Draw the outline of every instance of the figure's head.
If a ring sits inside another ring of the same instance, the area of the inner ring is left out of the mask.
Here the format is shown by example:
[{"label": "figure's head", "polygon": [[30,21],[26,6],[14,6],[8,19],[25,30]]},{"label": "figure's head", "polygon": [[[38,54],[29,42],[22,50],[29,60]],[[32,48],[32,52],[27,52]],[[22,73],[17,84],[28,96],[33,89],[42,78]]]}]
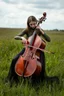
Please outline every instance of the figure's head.
[{"label": "figure's head", "polygon": [[37,25],[37,19],[33,16],[29,16],[27,22],[27,24],[28,28],[35,29]]}]

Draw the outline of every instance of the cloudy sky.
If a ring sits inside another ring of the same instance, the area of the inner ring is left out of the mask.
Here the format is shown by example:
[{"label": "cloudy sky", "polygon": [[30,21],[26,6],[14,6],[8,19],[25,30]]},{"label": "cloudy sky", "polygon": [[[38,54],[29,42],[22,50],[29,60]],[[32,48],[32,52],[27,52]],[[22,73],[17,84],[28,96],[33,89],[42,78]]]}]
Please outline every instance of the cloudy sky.
[{"label": "cloudy sky", "polygon": [[37,16],[35,17],[38,19],[42,16],[43,12],[46,12],[47,13],[47,17],[46,21],[41,24],[40,26],[44,29],[64,29],[64,0],[0,0],[0,27],[6,27],[10,28],[8,27],[15,28],[25,28],[26,26],[26,24],[27,18],[31,15]]}]

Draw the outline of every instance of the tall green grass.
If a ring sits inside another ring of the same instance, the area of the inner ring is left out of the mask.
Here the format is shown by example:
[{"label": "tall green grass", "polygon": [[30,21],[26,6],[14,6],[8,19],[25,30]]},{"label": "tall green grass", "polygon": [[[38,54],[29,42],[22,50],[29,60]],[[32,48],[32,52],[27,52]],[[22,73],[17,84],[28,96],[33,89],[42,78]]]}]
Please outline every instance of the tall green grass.
[{"label": "tall green grass", "polygon": [[[14,84],[10,89],[10,85],[9,83],[5,83],[5,79],[8,73],[11,62],[14,56],[20,52],[22,50],[23,46],[21,43],[21,41],[18,41],[14,40],[14,36],[18,34],[20,30],[19,29],[17,30],[15,29],[14,31],[12,28],[12,31],[9,29],[5,31],[6,30],[5,29],[1,29],[0,32],[0,96],[64,96],[64,33],[62,32],[50,32],[46,31],[46,33],[50,36],[51,40],[52,41],[48,43],[47,41],[46,51],[47,50],[54,52],[54,54],[45,53],[46,61],[46,71],[48,76],[58,76],[60,81],[60,83],[58,86],[54,81],[52,91],[51,90],[51,86],[52,85],[48,84],[49,85],[47,88],[47,84],[44,80],[44,82],[40,82],[38,85],[34,85],[34,87],[27,79],[25,83],[22,78],[22,81],[20,81],[17,87],[15,83]],[[1,30],[5,30],[3,31]]]}]

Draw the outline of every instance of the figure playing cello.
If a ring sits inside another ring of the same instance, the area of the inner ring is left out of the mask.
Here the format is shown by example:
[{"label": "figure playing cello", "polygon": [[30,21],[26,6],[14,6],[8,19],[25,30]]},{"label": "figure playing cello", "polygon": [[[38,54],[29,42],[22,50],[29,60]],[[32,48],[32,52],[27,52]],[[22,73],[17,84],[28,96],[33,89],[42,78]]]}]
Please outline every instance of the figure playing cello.
[{"label": "figure playing cello", "polygon": [[[44,11],[43,15],[44,16],[40,18],[39,21],[33,16],[29,16],[27,20],[27,28],[22,31],[19,35],[15,36],[15,39],[18,39],[25,35],[26,35],[26,39],[28,40],[22,40],[23,44],[24,44],[26,45],[19,54],[16,55],[13,59],[11,63],[11,64],[7,78],[10,82],[12,81],[19,82],[18,77],[20,76],[27,77],[32,76],[34,78],[38,75],[39,77],[38,78],[42,80],[44,79],[42,78],[44,78],[46,74],[45,67],[45,58],[44,51],[39,50],[39,48],[41,49],[45,49],[46,45],[46,41],[51,42],[50,41],[50,37],[40,28],[39,24],[43,22],[41,21],[44,21],[46,17],[46,13]],[[42,37],[46,40],[45,42],[42,38]],[[20,69],[19,67],[20,65]]]}]

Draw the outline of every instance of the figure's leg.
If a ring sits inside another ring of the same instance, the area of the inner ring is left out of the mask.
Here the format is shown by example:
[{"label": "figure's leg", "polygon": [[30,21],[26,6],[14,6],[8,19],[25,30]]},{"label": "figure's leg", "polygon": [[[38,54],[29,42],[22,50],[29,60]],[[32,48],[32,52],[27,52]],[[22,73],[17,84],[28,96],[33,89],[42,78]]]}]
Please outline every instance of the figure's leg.
[{"label": "figure's leg", "polygon": [[40,61],[42,65],[42,69],[41,74],[40,76],[42,80],[44,79],[46,75],[45,66],[45,56],[44,52],[41,52],[40,57]]},{"label": "figure's leg", "polygon": [[43,82],[43,78],[44,79],[46,74],[45,67],[45,56],[43,52],[40,52],[40,60],[39,61],[41,62],[42,66],[42,70],[39,76],[37,76],[33,75],[32,77],[32,81],[34,84],[40,82],[41,79]]},{"label": "figure's leg", "polygon": [[15,65],[17,61],[21,54],[22,55],[24,53],[25,49],[25,47],[21,52],[14,57],[11,63],[11,64],[7,78],[9,81],[14,80],[14,81],[18,81],[18,76],[15,72],[15,68],[14,70],[15,66]]}]

